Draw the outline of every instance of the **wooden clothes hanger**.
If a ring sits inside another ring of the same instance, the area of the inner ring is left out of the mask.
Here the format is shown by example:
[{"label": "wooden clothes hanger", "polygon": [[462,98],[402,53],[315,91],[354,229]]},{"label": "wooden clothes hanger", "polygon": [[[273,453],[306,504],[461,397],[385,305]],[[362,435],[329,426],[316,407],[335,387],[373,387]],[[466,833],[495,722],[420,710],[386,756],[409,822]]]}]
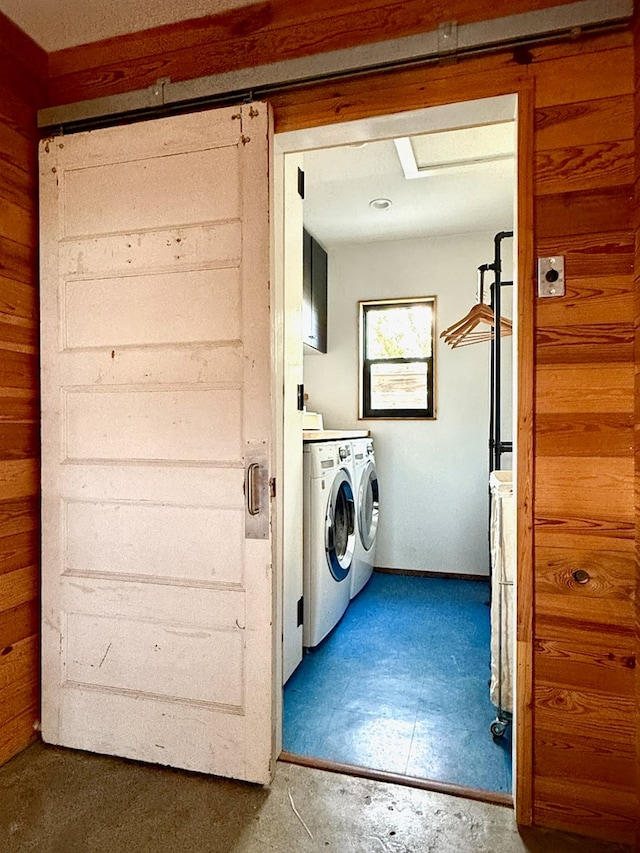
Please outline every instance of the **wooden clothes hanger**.
[{"label": "wooden clothes hanger", "polygon": [[[473,307],[464,318],[443,331],[440,336],[448,344],[455,347],[477,343],[493,339],[495,331],[495,317],[493,311],[485,304],[478,304]],[[512,334],[512,322],[503,316],[500,321],[500,336],[506,336]]]},{"label": "wooden clothes hanger", "polygon": [[[479,276],[478,301],[464,317],[441,332],[440,337],[453,348],[493,340],[496,322],[494,313],[490,306],[483,301],[484,295],[484,274],[488,266],[484,265],[478,268]],[[499,323],[500,337],[512,334],[512,323],[509,319],[501,317]]]},{"label": "wooden clothes hanger", "polygon": [[[452,348],[471,345],[493,340],[494,336],[494,330],[488,330],[486,331],[474,332],[463,336],[462,338],[451,343]],[[501,337],[507,336],[512,334],[512,329],[501,326]]]}]

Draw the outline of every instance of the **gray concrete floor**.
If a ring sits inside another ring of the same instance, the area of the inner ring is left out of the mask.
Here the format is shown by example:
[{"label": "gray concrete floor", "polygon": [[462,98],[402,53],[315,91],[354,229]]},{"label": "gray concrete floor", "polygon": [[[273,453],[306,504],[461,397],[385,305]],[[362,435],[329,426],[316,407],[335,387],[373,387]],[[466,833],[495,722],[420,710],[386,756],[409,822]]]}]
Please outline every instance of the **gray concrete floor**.
[{"label": "gray concrete floor", "polygon": [[543,853],[612,853],[628,849],[550,832],[517,833],[511,809],[414,789],[279,763],[274,784],[268,789],[230,781],[36,744],[0,769],[0,852],[5,853],[125,853],[332,853]]}]

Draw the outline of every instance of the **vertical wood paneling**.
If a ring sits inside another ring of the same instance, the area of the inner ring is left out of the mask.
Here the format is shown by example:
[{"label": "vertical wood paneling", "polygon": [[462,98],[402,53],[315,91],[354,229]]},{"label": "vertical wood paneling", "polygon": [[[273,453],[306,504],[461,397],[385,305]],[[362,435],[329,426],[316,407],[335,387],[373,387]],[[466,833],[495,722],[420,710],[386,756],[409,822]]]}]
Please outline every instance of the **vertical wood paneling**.
[{"label": "vertical wood paneling", "polygon": [[[274,96],[276,130],[283,131],[516,91],[536,116],[533,149],[521,148],[520,205],[520,285],[526,300],[532,298],[534,255],[566,255],[567,296],[539,303],[533,319],[530,304],[522,306],[520,385],[524,404],[520,412],[519,545],[521,565],[518,638],[521,685],[518,749],[519,820],[633,842],[638,801],[632,770],[637,764],[634,671],[637,623],[632,594],[638,575],[633,549],[636,538],[633,488],[633,424],[639,422],[640,377],[634,398],[634,366],[640,359],[633,328],[640,315],[640,303],[634,303],[634,246],[640,247],[635,156],[640,99],[634,79],[634,51],[631,31],[532,47],[518,56],[507,53],[300,88]],[[226,14],[57,53],[51,57],[52,104],[133,90],[170,75],[175,80],[433,29],[442,20],[472,21],[556,4],[558,0],[482,3],[460,0],[446,4],[357,0],[327,2],[276,0]],[[29,246],[0,253],[0,276],[29,286]],[[10,390],[0,393],[0,422],[3,398],[27,420],[34,403]],[[1,136],[14,164],[21,148],[11,121]],[[21,185],[14,179],[11,194],[0,207],[0,219],[19,208]],[[28,206],[12,225],[14,237],[32,227]],[[592,575],[586,587],[572,579],[577,567]],[[606,724],[624,714],[612,738],[606,737]],[[28,439],[16,433],[17,446]],[[635,469],[640,472],[640,444]],[[527,520],[535,512],[533,531]]]},{"label": "vertical wood paneling", "polygon": [[43,52],[0,13],[0,213],[0,764],[25,747],[35,736],[34,725],[39,715],[38,595],[39,585],[39,493],[38,366],[37,343],[38,328],[37,251],[37,147],[36,110],[46,103],[47,58]]}]

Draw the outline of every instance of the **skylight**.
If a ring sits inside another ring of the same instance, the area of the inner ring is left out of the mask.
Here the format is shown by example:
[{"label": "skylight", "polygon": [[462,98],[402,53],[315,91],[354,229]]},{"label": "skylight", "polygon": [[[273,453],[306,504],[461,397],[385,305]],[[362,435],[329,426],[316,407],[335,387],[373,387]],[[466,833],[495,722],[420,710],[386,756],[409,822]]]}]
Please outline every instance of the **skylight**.
[{"label": "skylight", "polygon": [[410,179],[425,177],[446,170],[460,170],[479,164],[511,159],[515,156],[515,122],[503,122],[498,124],[492,124],[426,133],[418,136],[398,138],[394,140],[397,152],[405,178]]}]

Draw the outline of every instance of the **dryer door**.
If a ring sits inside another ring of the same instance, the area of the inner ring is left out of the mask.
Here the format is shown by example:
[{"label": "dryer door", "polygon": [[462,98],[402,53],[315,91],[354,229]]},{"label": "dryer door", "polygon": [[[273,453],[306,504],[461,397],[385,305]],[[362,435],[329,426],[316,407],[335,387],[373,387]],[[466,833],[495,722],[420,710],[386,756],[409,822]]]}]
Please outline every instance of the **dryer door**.
[{"label": "dryer door", "polygon": [[339,582],[344,580],[348,575],[352,564],[355,547],[355,508],[353,491],[349,474],[344,469],[340,469],[334,479],[330,498],[328,502],[325,524],[325,547],[328,565],[334,579]]},{"label": "dryer door", "polygon": [[377,473],[374,463],[369,460],[361,477],[358,498],[358,523],[361,541],[364,548],[369,551],[375,542],[379,513],[379,498]]}]

